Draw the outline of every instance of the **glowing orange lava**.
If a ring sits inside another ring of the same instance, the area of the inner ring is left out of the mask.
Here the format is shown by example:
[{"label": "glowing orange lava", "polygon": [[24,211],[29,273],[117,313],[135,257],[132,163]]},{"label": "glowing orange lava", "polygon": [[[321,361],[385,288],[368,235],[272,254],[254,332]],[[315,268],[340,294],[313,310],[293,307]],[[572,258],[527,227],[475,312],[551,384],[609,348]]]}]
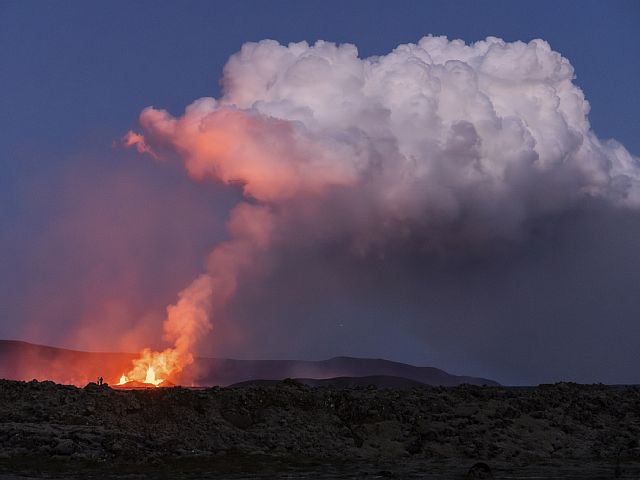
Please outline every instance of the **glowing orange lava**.
[{"label": "glowing orange lava", "polygon": [[[156,378],[154,367],[150,366],[147,369],[145,378],[143,381],[143,383],[156,386],[160,385],[163,381],[162,379]],[[124,374],[120,377],[120,381],[115,385],[123,385],[132,381],[136,381],[134,379],[130,379]]]},{"label": "glowing orange lava", "polygon": [[174,348],[169,348],[161,352],[155,352],[149,349],[145,349],[141,352],[139,357],[133,361],[133,367],[129,372],[121,374],[119,382],[115,384],[121,386],[133,382],[148,385],[159,386],[164,382],[169,383],[172,378],[178,373],[188,364],[192,362],[192,356],[189,354],[181,354]]}]

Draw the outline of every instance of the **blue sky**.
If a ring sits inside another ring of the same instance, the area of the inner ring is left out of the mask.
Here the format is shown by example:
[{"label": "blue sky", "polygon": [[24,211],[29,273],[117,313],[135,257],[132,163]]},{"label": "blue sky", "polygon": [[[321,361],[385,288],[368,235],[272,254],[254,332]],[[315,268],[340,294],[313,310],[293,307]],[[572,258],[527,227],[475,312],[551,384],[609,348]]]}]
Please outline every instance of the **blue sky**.
[{"label": "blue sky", "polygon": [[[117,242],[119,228],[136,228],[139,209],[129,216],[121,214],[129,205],[149,203],[155,210],[192,209],[168,226],[159,215],[149,214],[149,227],[137,232],[139,245],[127,252],[127,258],[145,257],[145,266],[156,261],[162,266],[135,272],[128,288],[141,291],[136,301],[158,312],[199,269],[206,251],[224,235],[223,222],[236,197],[221,188],[193,184],[183,175],[175,175],[171,166],[156,166],[127,151],[113,148],[113,142],[135,125],[139,112],[149,104],[178,113],[196,98],[218,95],[222,66],[244,42],[270,38],[283,42],[324,40],[355,43],[362,57],[386,53],[401,43],[414,42],[428,33],[472,42],[493,35],[509,41],[542,38],[570,60],[591,107],[590,121],[599,138],[616,138],[636,155],[640,154],[640,97],[637,84],[640,77],[640,3],[636,1],[542,1],[530,2],[428,1],[216,2],[200,1],[168,2],[59,2],[5,1],[0,4],[0,249],[5,257],[0,268],[0,338],[15,338],[69,345],[64,327],[91,311],[91,306],[78,304],[104,298],[97,293],[100,278],[119,279],[109,245]],[[70,241],[57,227],[86,221],[87,215],[95,219],[98,238]],[[81,303],[60,285],[80,285],[95,282],[94,290]],[[386,346],[379,353],[420,362],[417,346],[407,354]],[[43,328],[30,325],[43,309],[48,311]],[[484,364],[466,373],[483,374]],[[179,243],[178,253],[165,254]],[[160,261],[167,256],[175,257],[169,263]],[[118,296],[118,288],[104,295]],[[172,277],[158,284],[157,277]]]},{"label": "blue sky", "polygon": [[3,2],[0,8],[0,40],[2,60],[2,148],[36,141],[39,145],[68,149],[91,133],[119,134],[124,125],[131,125],[142,106],[161,105],[177,112],[196,97],[218,94],[217,82],[226,59],[245,42],[271,38],[284,42],[323,39],[357,44],[361,57],[385,53],[398,44],[415,41],[427,33],[472,41],[495,35],[510,41],[544,38],[574,64],[579,82],[592,104],[591,120],[600,137],[616,137],[636,153],[640,150],[637,83],[640,72],[640,33],[637,28],[640,6],[635,1],[497,2],[198,2],[112,2],[105,4],[73,2]]}]

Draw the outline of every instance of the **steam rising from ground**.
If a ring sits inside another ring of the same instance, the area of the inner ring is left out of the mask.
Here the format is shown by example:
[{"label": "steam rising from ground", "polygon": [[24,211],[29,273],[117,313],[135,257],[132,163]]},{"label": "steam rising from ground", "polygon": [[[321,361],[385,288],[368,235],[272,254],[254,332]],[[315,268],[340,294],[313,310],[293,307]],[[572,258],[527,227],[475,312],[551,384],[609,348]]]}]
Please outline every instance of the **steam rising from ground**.
[{"label": "steam rising from ground", "polygon": [[169,307],[164,333],[175,346],[167,351],[174,360],[164,375],[178,372],[191,361],[194,344],[211,329],[211,321],[233,296],[242,278],[266,273],[277,261],[276,250],[338,246],[343,254],[362,259],[408,248],[429,255],[488,249],[495,243],[526,238],[528,226],[539,218],[563,213],[593,199],[619,208],[636,208],[640,203],[640,171],[637,158],[615,141],[602,142],[591,130],[588,119],[589,105],[575,83],[572,65],[543,40],[508,43],[494,37],[470,45],[440,37],[425,37],[416,44],[400,45],[388,55],[361,59],[354,45],[323,42],[282,45],[270,40],[246,44],[225,65],[222,97],[197,99],[179,118],[150,106],[140,114],[141,133],[128,132],[124,144],[159,159],[177,153],[190,176],[197,180],[209,179],[241,187],[247,200],[233,208],[228,224],[229,239],[212,250],[204,273],[182,292],[177,304]]}]

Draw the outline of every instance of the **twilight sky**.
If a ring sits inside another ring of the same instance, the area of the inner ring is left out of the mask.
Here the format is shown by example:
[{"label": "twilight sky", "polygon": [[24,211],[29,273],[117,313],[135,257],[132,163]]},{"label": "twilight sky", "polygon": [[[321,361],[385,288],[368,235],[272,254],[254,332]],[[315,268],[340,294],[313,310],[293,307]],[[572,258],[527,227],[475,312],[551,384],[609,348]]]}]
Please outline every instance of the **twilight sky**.
[{"label": "twilight sky", "polygon": [[[211,288],[228,296],[206,304],[213,331],[194,330],[198,353],[243,358],[324,358],[336,355],[384,357],[517,384],[570,380],[586,382],[639,383],[640,256],[636,251],[640,234],[639,153],[640,6],[635,2],[367,2],[345,2],[114,3],[110,4],[3,2],[0,10],[0,337],[85,349],[133,351],[145,346],[161,347],[165,308],[196,278],[194,298]],[[215,152],[190,127],[197,122],[205,139],[217,138]],[[428,34],[463,40],[468,45],[421,38]],[[130,130],[145,137],[128,137],[134,148],[124,149],[120,139]],[[314,43],[319,39],[358,47],[337,48]],[[389,55],[399,45],[419,42],[419,52],[404,47]],[[409,95],[414,87],[422,91],[422,104]],[[421,70],[415,59],[439,66]]]}]

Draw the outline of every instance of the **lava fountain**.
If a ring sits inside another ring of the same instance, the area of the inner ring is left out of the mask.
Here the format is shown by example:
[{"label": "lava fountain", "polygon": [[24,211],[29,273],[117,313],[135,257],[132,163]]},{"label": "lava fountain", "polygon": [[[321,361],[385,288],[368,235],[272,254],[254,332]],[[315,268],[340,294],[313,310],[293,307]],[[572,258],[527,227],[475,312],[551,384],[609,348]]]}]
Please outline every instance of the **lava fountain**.
[{"label": "lava fountain", "polygon": [[185,361],[192,362],[192,358],[187,357],[180,359],[177,350],[173,348],[169,348],[162,352],[154,352],[149,349],[144,349],[133,363],[133,368],[126,374],[122,374],[116,386],[140,385],[157,387],[166,384],[171,383],[169,378],[174,378],[182,369],[186,365]]},{"label": "lava fountain", "polygon": [[209,311],[212,288],[211,277],[205,274],[198,277],[184,290],[179,295],[178,303],[167,308],[167,318],[164,323],[164,335],[165,339],[173,342],[173,346],[162,351],[154,351],[149,348],[143,349],[134,361],[130,371],[122,374],[116,385],[123,386],[145,386],[154,387],[176,383],[177,377],[185,367],[193,363],[192,351],[197,339],[210,330]]}]

